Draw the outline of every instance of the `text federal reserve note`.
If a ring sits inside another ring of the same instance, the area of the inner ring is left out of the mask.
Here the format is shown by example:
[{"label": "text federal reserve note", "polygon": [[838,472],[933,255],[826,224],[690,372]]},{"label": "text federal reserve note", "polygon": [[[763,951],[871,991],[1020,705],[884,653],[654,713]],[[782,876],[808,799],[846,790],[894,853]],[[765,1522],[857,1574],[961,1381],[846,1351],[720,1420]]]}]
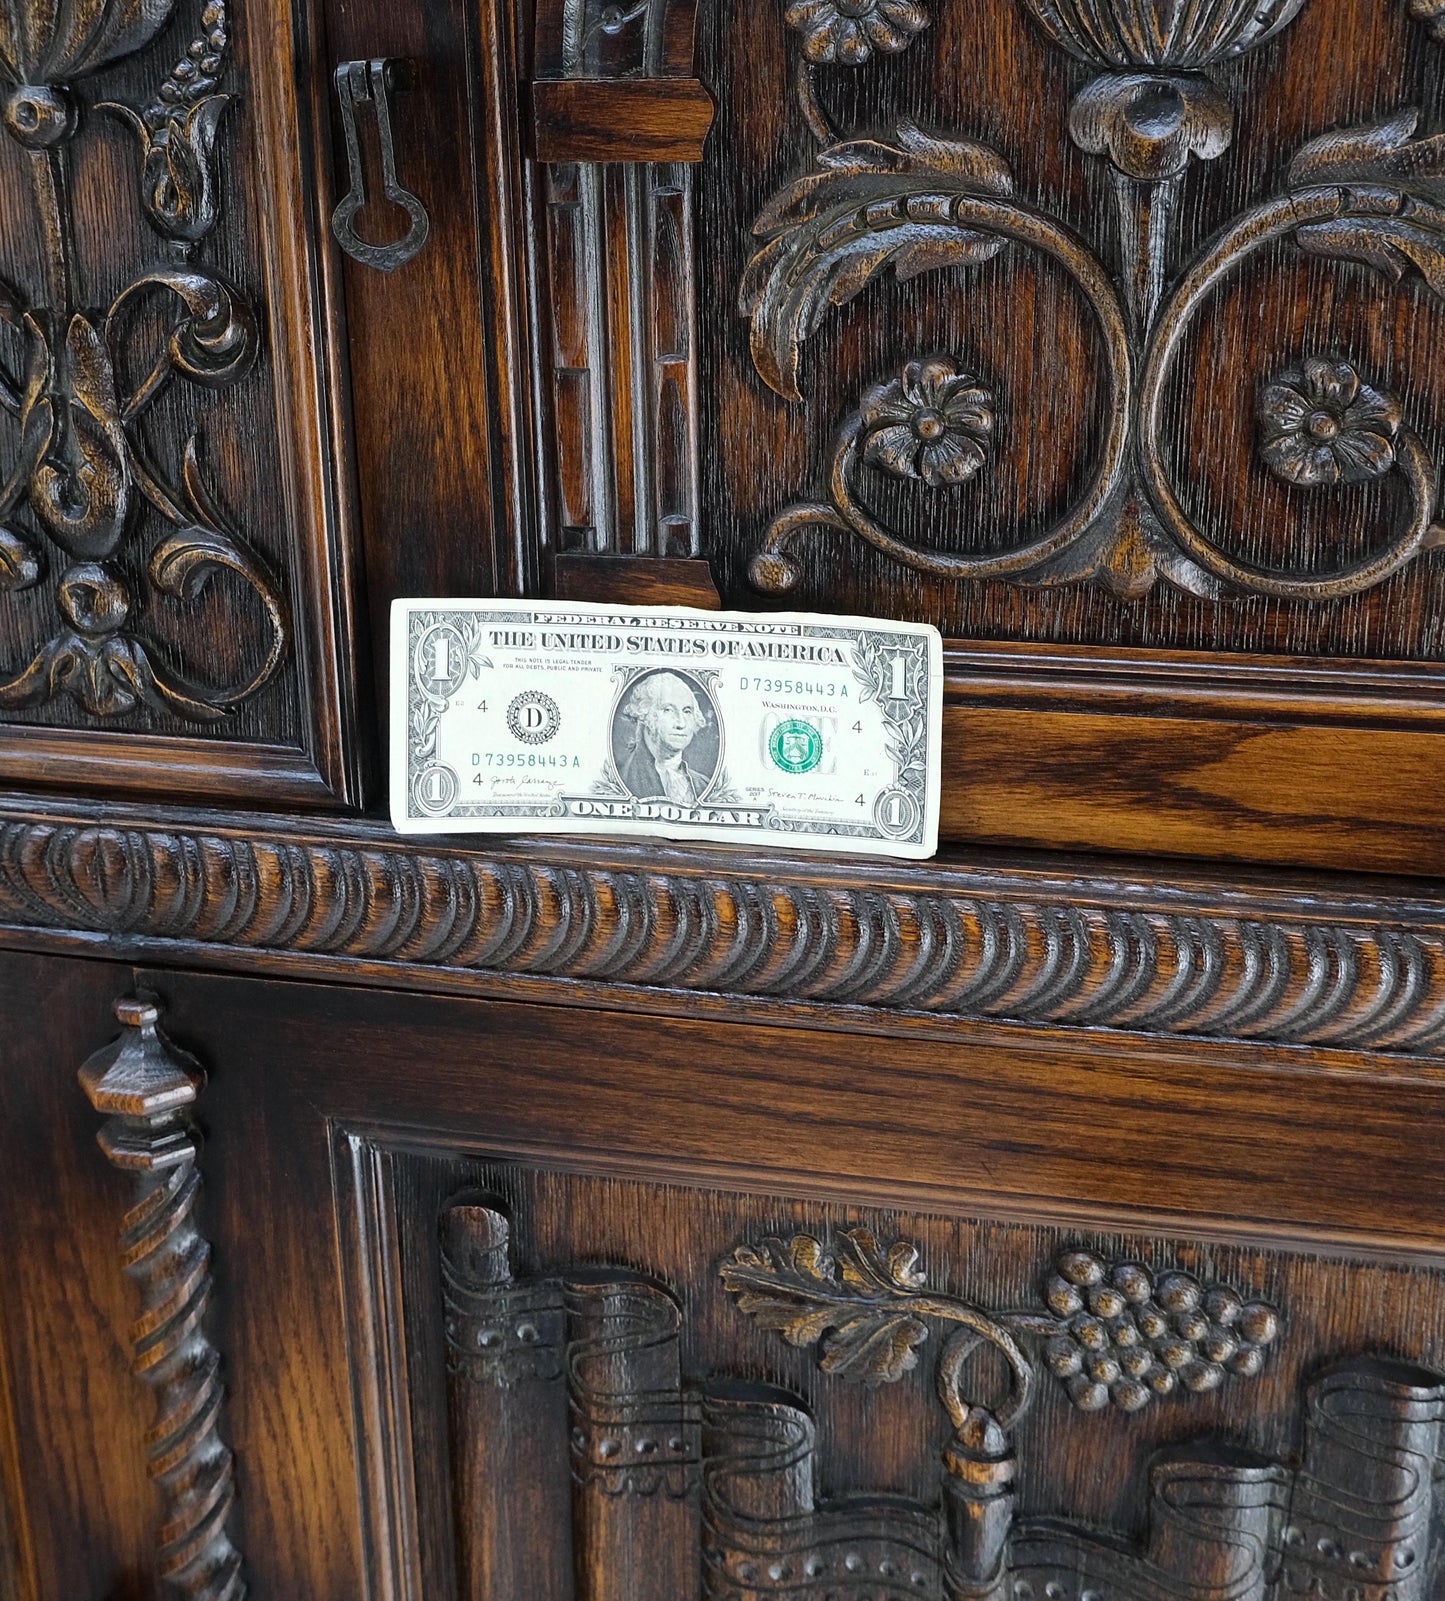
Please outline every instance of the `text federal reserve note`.
[{"label": "text federal reserve note", "polygon": [[397,600],[392,609],[391,810],[401,832],[533,832],[634,834],[924,858],[933,854],[937,842],[942,669],[940,635],[928,625],[785,612],[761,615],[552,602]]}]

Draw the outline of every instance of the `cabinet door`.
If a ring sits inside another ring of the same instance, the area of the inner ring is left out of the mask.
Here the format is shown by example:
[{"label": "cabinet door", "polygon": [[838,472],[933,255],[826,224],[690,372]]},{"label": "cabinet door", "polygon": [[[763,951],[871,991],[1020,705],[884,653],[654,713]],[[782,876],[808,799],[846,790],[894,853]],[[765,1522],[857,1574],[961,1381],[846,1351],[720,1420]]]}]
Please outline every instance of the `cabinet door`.
[{"label": "cabinet door", "polygon": [[0,603],[0,772],[10,781],[329,803],[359,798],[363,763],[356,741],[350,475],[334,302],[315,176],[328,165],[317,112],[328,85],[314,8],[197,0],[7,1],[0,13],[4,132],[0,145]]},{"label": "cabinet door", "polygon": [[[0,967],[5,991],[59,997],[6,1062],[3,1214],[19,1293],[4,1300],[6,1463],[24,1601],[149,1595],[158,1572],[192,1595],[274,1597],[677,1601],[1120,1596],[1183,1601],[1312,1595],[1427,1601],[1441,1582],[1436,1489],[1445,1406],[1445,1281],[1433,1070],[1394,1059],[1387,1081],[1355,1059],[1190,1043],[1084,1047],[1021,1032],[845,1034],[738,1009],[730,1022],[152,973],[10,955]],[[83,1087],[107,1119],[91,1155],[70,1061],[91,1047]],[[100,999],[118,983],[153,992],[105,1023]]]}]

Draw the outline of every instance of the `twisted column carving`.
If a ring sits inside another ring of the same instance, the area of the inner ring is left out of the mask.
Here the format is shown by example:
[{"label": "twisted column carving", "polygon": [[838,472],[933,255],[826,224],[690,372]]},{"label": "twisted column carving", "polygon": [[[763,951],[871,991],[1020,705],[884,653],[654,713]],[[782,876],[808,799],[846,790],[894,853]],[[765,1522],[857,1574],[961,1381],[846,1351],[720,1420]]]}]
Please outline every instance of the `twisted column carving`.
[{"label": "twisted column carving", "polygon": [[148,1471],[164,1499],[157,1569],[171,1593],[191,1601],[244,1601],[241,1555],[231,1540],[229,1526],[235,1502],[233,1458],[218,1429],[223,1399],[219,1354],[205,1332],[204,1321],[211,1294],[210,1245],[196,1227],[199,1139],[190,1111],[206,1081],[199,1063],[166,1041],[158,1027],[159,1009],[153,998],[137,994],[117,1000],[114,1011],[125,1032],[85,1062],[79,1078],[94,1109],[109,1116],[97,1138],[108,1160],[134,1177],[133,1199],[120,1233],[122,1268],[140,1290],[141,1310],[132,1328],[132,1372],[155,1393],[156,1416],[145,1437]]}]

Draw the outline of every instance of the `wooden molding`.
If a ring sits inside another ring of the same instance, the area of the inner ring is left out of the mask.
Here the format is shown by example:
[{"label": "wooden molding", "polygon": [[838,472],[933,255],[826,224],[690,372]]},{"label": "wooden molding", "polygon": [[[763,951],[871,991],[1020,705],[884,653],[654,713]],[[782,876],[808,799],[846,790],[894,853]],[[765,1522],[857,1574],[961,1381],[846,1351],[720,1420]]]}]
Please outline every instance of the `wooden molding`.
[{"label": "wooden molding", "polygon": [[702,84],[693,78],[611,79],[575,78],[532,83],[534,158],[542,162],[669,162],[698,163],[714,116],[714,103]]},{"label": "wooden molding", "polygon": [[658,995],[677,990],[848,1005],[891,1015],[957,1017],[1439,1055],[1445,1052],[1445,902],[1369,881],[1323,893],[1317,885],[1232,884],[1221,876],[971,859],[908,868],[621,843],[402,844],[384,825],[335,823],[313,828],[265,818],[244,829],[217,821],[147,816],[138,808],[113,808],[102,822],[67,809],[14,802],[0,808],[0,932],[24,944],[43,931],[130,956],[160,955],[313,974],[449,989],[483,975],[581,981]]},{"label": "wooden molding", "polygon": [[554,562],[554,591],[557,599],[633,605],[683,605],[715,610],[720,607],[720,599],[706,562],[699,559],[656,557],[649,558],[558,554]]}]

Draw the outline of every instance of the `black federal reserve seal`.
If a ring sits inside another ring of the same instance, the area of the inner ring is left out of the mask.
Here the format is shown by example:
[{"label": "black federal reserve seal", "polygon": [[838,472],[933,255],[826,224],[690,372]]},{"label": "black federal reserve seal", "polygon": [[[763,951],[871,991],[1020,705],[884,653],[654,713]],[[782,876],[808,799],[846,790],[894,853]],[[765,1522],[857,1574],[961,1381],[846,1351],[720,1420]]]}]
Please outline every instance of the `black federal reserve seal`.
[{"label": "black federal reserve seal", "polygon": [[559,729],[561,720],[559,707],[551,696],[541,691],[526,691],[513,698],[508,707],[507,720],[510,731],[520,741],[529,745],[543,744],[552,739]]}]

